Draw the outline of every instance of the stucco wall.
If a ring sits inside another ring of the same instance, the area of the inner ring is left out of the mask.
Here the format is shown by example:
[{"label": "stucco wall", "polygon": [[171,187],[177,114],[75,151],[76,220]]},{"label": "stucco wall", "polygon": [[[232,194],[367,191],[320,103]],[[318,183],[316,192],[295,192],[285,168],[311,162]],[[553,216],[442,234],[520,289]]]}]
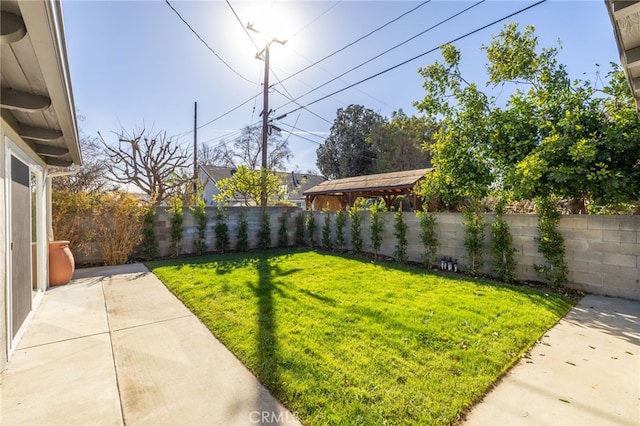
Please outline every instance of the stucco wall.
[{"label": "stucco wall", "polygon": [[9,258],[6,251],[7,233],[7,206],[8,203],[6,189],[6,155],[7,149],[5,135],[5,124],[4,120],[0,119],[0,215],[0,260],[0,290],[0,370],[2,370],[7,363],[9,342],[7,334],[7,311],[6,307],[7,303],[6,297],[7,293],[7,281],[8,267],[7,263]]}]

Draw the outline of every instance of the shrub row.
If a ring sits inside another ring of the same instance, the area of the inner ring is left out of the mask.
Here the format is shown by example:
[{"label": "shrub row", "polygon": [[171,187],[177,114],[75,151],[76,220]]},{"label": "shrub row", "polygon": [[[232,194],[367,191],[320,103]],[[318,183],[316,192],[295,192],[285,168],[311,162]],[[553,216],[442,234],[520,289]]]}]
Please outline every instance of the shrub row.
[{"label": "shrub row", "polygon": [[[137,202],[124,194],[115,194],[89,197],[80,195],[72,196],[67,194],[63,197],[54,197],[55,214],[53,223],[56,234],[64,235],[72,241],[96,241],[107,265],[127,262],[141,240],[138,252],[146,261],[158,256],[157,238],[154,232],[155,208]],[[321,248],[328,251],[349,252],[358,255],[363,254],[363,233],[368,231],[375,260],[379,257],[383,239],[385,222],[381,215],[383,205],[374,203],[367,208],[370,214],[370,225],[368,230],[363,229],[364,210],[362,206],[343,211],[325,214],[320,229],[320,240],[317,239],[316,216],[310,212],[301,211],[295,215],[295,236],[292,244],[299,247]],[[565,259],[564,241],[557,229],[559,215],[553,202],[544,199],[537,202],[540,210],[538,246],[547,263],[533,266],[548,285],[558,286],[565,284],[568,271]],[[196,203],[190,210],[195,220],[196,228],[190,254],[199,255],[209,252],[246,251],[250,250],[249,228],[245,211],[241,211],[237,228],[232,239],[227,223],[228,215],[225,209],[216,210],[214,227],[215,247],[207,247],[206,239],[208,220],[204,203]],[[514,281],[516,266],[509,227],[504,218],[504,203],[499,202],[496,208],[496,219],[491,225],[493,272],[496,277],[505,282]],[[485,230],[487,225],[481,212],[481,203],[470,203],[463,212],[465,231],[464,245],[466,250],[467,272],[478,276],[483,267]],[[422,259],[424,266],[431,267],[437,262],[438,239],[436,215],[428,212],[416,212],[420,228],[420,239],[424,248]],[[170,228],[169,255],[175,257],[183,254],[184,211],[181,200],[173,199],[167,210]],[[399,263],[407,263],[408,228],[402,210],[394,214],[393,234],[396,240],[392,258]],[[271,218],[267,210],[263,209],[255,249],[271,249]],[[278,219],[277,247],[287,247],[291,245],[289,237],[289,213],[284,211]],[[95,221],[94,231],[80,234],[77,219],[66,224],[62,217],[84,217],[91,210]],[[346,231],[351,236],[347,245]],[[79,243],[75,248],[82,249]]]}]

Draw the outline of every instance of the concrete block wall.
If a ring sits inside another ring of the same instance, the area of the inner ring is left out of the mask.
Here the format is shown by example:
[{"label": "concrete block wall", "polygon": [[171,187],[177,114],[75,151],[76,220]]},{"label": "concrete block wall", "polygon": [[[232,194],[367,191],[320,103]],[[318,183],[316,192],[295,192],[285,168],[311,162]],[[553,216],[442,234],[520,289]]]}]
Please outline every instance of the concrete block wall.
[{"label": "concrete block wall", "polygon": [[[561,218],[558,229],[565,239],[565,256],[568,266],[568,286],[591,293],[640,300],[640,216],[565,215]],[[545,259],[537,250],[538,216],[526,214],[504,215],[510,227],[517,265],[516,276],[518,280],[541,280],[533,267],[537,264],[545,264]],[[438,259],[444,256],[455,258],[463,271],[468,264],[464,242],[464,228],[462,215],[458,213],[437,213],[437,232],[439,244],[437,252]],[[404,219],[408,226],[408,256],[410,261],[421,262],[424,251],[420,238],[420,228],[418,218],[412,213],[404,213]],[[397,242],[394,233],[394,213],[383,212],[385,223],[380,254],[392,258]],[[495,219],[495,214],[483,214],[487,224],[485,236],[484,264],[483,273],[492,274],[491,245],[491,224]],[[365,211],[362,229],[363,251],[373,252],[370,235],[370,215]],[[321,228],[324,222],[324,215],[336,215],[332,212],[313,212],[316,216],[317,235],[321,236]],[[351,248],[349,219],[344,230],[347,248]],[[335,227],[335,217],[332,217],[332,226]]]},{"label": "concrete block wall", "polygon": [[566,250],[566,257],[569,267],[569,279],[571,286],[591,293],[622,297],[640,300],[640,216],[575,216],[563,216],[559,225],[559,230],[565,238]]},{"label": "concrete block wall", "polygon": [[[225,221],[229,229],[230,245],[233,250],[236,246],[240,215],[240,211],[245,211],[248,224],[249,247],[254,248],[258,246],[258,235],[262,227],[262,210],[258,208],[251,208],[231,207],[226,210],[227,217]],[[301,210],[294,207],[266,207],[267,212],[270,218],[271,236],[271,247],[277,246],[278,240],[278,232],[280,225],[279,219],[283,213],[287,215],[288,235],[289,243],[293,244],[295,237],[295,217]],[[160,256],[168,256],[171,234],[169,215],[165,208],[157,207],[154,227]],[[193,242],[197,232],[197,225],[191,210],[184,208],[183,237],[180,253],[185,254],[192,253]],[[217,207],[206,207],[208,221],[205,241],[209,251],[215,251],[215,229]]]},{"label": "concrete block wall", "polygon": [[[568,279],[570,287],[592,293],[640,300],[640,216],[616,216],[566,215],[560,219],[559,230],[565,239],[566,255],[569,270]],[[546,260],[537,252],[538,216],[530,214],[512,214],[504,216],[510,226],[517,265],[516,274],[518,280],[540,280],[534,269],[534,264],[544,264]],[[465,270],[468,263],[464,246],[464,228],[462,215],[458,213],[437,213],[437,234],[439,242],[436,258],[451,257],[457,260],[461,270]],[[336,237],[335,212],[307,212],[291,207],[267,207],[270,218],[272,248],[278,245],[279,218],[284,213],[288,218],[288,238],[291,246],[295,241],[295,219],[298,214],[313,214],[315,218],[315,246],[320,247],[322,243],[322,229],[326,215],[331,217],[331,235],[334,242]],[[228,208],[226,222],[228,226],[232,250],[236,245],[236,241],[240,211],[244,210],[247,216],[250,247],[256,248],[261,227],[261,208]],[[408,255],[409,261],[422,262],[424,248],[421,242],[419,220],[413,213],[404,213],[404,219],[407,224]],[[170,240],[170,223],[165,208],[157,208],[155,227],[160,256],[167,256]],[[392,258],[397,242],[394,232],[394,213],[382,212],[385,223],[380,254]],[[195,221],[189,209],[185,209],[182,254],[192,253],[193,240],[197,231]],[[496,219],[494,214],[484,214],[486,225],[483,273],[492,274],[491,247],[491,223]],[[206,241],[209,251],[215,251],[215,207],[207,207],[208,223]],[[363,250],[372,253],[369,212],[362,212],[363,217],[362,228]],[[351,248],[350,221],[348,218],[343,232],[346,250]],[[76,263],[83,264],[82,254],[76,254]]]}]

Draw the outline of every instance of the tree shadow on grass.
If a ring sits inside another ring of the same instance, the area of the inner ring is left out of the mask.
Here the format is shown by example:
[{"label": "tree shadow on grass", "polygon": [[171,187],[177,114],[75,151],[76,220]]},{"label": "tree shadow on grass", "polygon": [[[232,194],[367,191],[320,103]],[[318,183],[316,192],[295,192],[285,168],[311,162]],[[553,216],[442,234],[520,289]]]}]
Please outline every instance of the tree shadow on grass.
[{"label": "tree shadow on grass", "polygon": [[257,283],[251,286],[257,300],[258,315],[257,320],[257,357],[258,361],[257,368],[260,379],[272,392],[277,393],[281,384],[280,383],[278,367],[278,348],[276,310],[274,298],[277,295],[284,296],[283,291],[278,286],[274,278],[292,273],[293,271],[282,272],[269,256],[261,256],[256,259],[256,267],[258,275]]},{"label": "tree shadow on grass", "polygon": [[258,313],[257,320],[257,373],[261,380],[272,392],[277,393],[281,385],[279,374],[279,365],[281,361],[278,356],[279,344],[277,337],[278,326],[276,313],[277,309],[276,298],[282,299],[293,297],[282,290],[279,278],[304,270],[299,268],[284,269],[279,265],[280,259],[280,253],[272,253],[270,254],[263,254],[254,259],[258,277],[256,282],[249,284],[257,300],[257,309]]}]

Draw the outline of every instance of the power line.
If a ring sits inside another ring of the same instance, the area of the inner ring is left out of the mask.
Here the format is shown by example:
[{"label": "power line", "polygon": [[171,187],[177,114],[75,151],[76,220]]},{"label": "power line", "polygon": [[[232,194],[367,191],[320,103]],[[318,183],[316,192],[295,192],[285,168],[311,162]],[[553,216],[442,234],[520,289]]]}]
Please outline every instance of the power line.
[{"label": "power line", "polygon": [[340,52],[352,46],[375,33],[380,30],[393,23],[397,21],[403,17],[413,12],[419,8],[430,2],[432,0],[427,0],[413,8],[390,21],[364,35],[352,42],[339,49],[317,61],[298,71],[282,80],[285,81],[301,73],[318,64]]},{"label": "power line", "polygon": [[432,53],[445,45],[454,43],[490,27],[498,23],[524,12],[547,1],[548,0],[541,0],[535,3],[492,22],[469,32],[450,41],[406,60],[402,62],[377,73],[331,93],[290,111],[280,116],[284,116],[319,102],[346,90],[370,80],[409,63],[426,55]]},{"label": "power line", "polygon": [[201,142],[202,145],[206,144],[211,145],[210,143],[219,142],[212,147],[215,148],[225,145],[232,141],[241,134],[241,128],[225,134],[221,136],[215,137]]},{"label": "power line", "polygon": [[[368,155],[358,154],[354,152],[351,152],[350,155],[356,157],[363,158],[369,160],[376,160],[376,159],[375,155],[374,157]],[[324,145],[323,144],[300,135],[301,134],[295,134],[295,136],[299,138],[320,146]],[[292,131],[296,130],[315,136],[318,136],[312,133],[295,127],[287,124],[287,126],[292,128]]]},{"label": "power line", "polygon": [[326,14],[340,3],[343,0],[339,0],[334,3],[328,8],[326,10],[299,29],[298,30],[294,32],[293,37],[297,36],[299,33],[303,31],[314,23],[319,19]]},{"label": "power line", "polygon": [[246,104],[250,102],[259,96],[260,96],[260,92],[237,106],[218,116],[198,127],[198,129],[199,129],[213,123],[214,122],[218,120],[235,111]]},{"label": "power line", "polygon": [[[386,102],[379,99],[366,92],[359,89],[356,89],[365,96],[380,104],[386,105],[391,108],[394,108]],[[318,68],[328,74],[332,77],[335,77],[347,85],[347,82],[338,77],[330,71],[326,69],[319,65]],[[298,51],[288,46],[288,49],[307,61],[312,62],[311,60],[302,54]],[[308,84],[296,77],[293,77],[299,82],[310,88],[314,87]],[[338,101],[341,103],[346,105],[346,102]],[[294,98],[291,96],[290,100]]]},{"label": "power line", "polygon": [[[248,103],[260,96],[260,92],[235,107],[216,117],[203,124],[198,126],[197,129],[199,130],[204,127],[209,125],[235,111]],[[193,129],[171,136],[173,138],[179,138],[187,135],[193,132]]]},{"label": "power line", "polygon": [[257,121],[248,125],[243,127],[243,128],[234,130],[224,135],[218,137],[210,138],[202,143],[206,143],[230,137],[235,135],[236,134],[240,135],[242,132],[244,128],[250,127],[257,127],[260,123],[261,125],[261,121]]},{"label": "power line", "polygon": [[260,50],[251,36],[248,31],[244,24],[243,24],[235,10],[229,1],[230,0],[225,0],[227,5],[228,5],[231,10],[247,36],[255,48],[258,53]]},{"label": "power line", "polygon": [[279,108],[283,108],[293,102],[313,92],[314,91],[331,83],[351,72],[362,67],[363,66],[399,47],[403,45],[449,21],[465,13],[471,9],[485,2],[487,0],[481,0],[473,4],[456,13],[424,30],[384,51],[335,77],[327,81],[313,89],[299,96],[294,100],[283,105]]},{"label": "power line", "polygon": [[171,4],[169,0],[165,0],[165,2],[171,9],[180,19],[191,31],[208,49],[210,51],[229,69],[234,73],[244,80],[250,83],[255,84],[255,83],[242,75],[237,71],[230,65],[217,53],[211,48],[208,44],[191,26],[182,16]]},{"label": "power line", "polygon": [[327,139],[315,133],[298,128],[297,125],[291,125],[287,123],[280,123],[284,126],[291,128],[291,132],[297,137],[299,137],[313,143],[318,145],[322,145],[321,143],[307,138],[302,136],[298,133],[293,133],[295,131],[301,132],[323,140]]},{"label": "power line", "polygon": [[294,129],[297,124],[300,117],[302,111],[300,111],[297,116],[291,131],[289,131],[289,133],[286,138],[285,137],[284,143],[288,143],[288,141],[293,132]]},{"label": "power line", "polygon": [[[239,74],[228,65],[199,35],[186,21],[174,7],[170,4],[168,0],[165,0],[167,4],[187,26],[205,45],[214,54],[226,65],[233,71],[245,80],[255,84],[259,87],[261,84],[250,81]],[[198,130],[216,121],[235,111],[252,100],[257,100],[261,93],[257,93],[256,95],[246,101],[211,120],[197,127]],[[225,0],[243,30],[257,51],[261,51],[260,50],[242,22],[239,16],[229,1],[230,0]],[[338,4],[342,0],[339,0],[322,14],[317,17],[298,32],[307,27]],[[272,70],[274,76],[278,82],[289,95],[288,97],[284,95],[287,99],[291,100],[293,97]],[[174,137],[181,137],[189,134],[193,132],[193,129],[173,136]],[[325,121],[331,123],[330,121],[307,109],[308,112]],[[255,102],[254,104],[253,110],[255,113]],[[278,93],[282,94],[279,90]]]},{"label": "power line", "polygon": [[[329,120],[310,110],[304,107],[303,107],[306,111],[329,124],[333,123]],[[290,95],[288,96],[284,94],[277,89],[273,88],[276,92],[295,103],[296,105],[301,106],[303,106],[301,104],[291,98]]]}]

